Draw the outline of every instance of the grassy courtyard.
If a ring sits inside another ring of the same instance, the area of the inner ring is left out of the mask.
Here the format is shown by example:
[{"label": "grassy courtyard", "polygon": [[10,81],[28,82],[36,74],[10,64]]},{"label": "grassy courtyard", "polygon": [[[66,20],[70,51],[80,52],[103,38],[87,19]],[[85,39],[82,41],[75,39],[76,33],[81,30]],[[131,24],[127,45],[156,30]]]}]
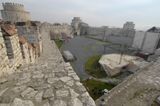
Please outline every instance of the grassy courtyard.
[{"label": "grassy courtyard", "polygon": [[62,40],[56,39],[54,40],[58,48],[62,48],[60,47],[62,46],[64,41]]},{"label": "grassy courtyard", "polygon": [[95,100],[102,96],[103,94],[103,92],[101,92],[105,89],[111,90],[114,86],[114,85],[109,84],[102,82],[91,79],[87,79],[89,80],[82,81],[83,84],[87,89],[92,98]]},{"label": "grassy courtyard", "polygon": [[97,56],[93,56],[89,58],[85,64],[85,71],[90,75],[96,78],[103,78],[107,77],[107,76],[104,70],[103,70],[98,62],[101,56],[99,55],[95,55]]}]

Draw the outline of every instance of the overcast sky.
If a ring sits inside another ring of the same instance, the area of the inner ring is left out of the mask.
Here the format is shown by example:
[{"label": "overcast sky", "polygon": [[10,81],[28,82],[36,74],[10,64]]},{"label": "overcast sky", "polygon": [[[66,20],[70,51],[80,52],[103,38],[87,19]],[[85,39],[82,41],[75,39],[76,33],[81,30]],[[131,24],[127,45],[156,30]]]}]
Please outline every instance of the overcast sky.
[{"label": "overcast sky", "polygon": [[[12,2],[21,3],[25,5],[26,10],[30,12],[33,20],[47,21],[52,23],[57,22],[61,23],[65,22],[70,23],[72,18],[76,16],[77,17],[81,17],[82,20],[87,23],[91,26],[102,26],[104,25],[109,26],[122,27],[125,22],[128,21],[133,21],[136,25],[136,29],[145,29],[149,28],[153,26],[160,26],[160,0],[1,0],[0,3],[5,2]],[[2,9],[2,5],[0,5],[0,9]]]}]

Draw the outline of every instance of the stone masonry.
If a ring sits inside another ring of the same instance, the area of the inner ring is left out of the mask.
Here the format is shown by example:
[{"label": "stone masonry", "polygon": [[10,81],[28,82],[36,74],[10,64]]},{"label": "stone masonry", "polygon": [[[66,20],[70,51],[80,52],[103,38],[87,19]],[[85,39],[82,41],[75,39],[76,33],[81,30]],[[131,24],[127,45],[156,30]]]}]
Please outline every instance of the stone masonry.
[{"label": "stone masonry", "polygon": [[19,41],[21,49],[22,54],[24,61],[24,63],[29,64],[30,62],[29,49],[28,44],[26,40],[23,36],[19,36]]},{"label": "stone masonry", "polygon": [[0,77],[6,75],[4,74],[8,73],[9,69],[9,60],[7,55],[6,48],[2,34],[1,29],[0,27],[0,71],[1,69],[0,73]]},{"label": "stone masonry", "polygon": [[89,95],[84,86],[80,83],[80,79],[79,78],[74,71],[69,63],[65,63],[60,52],[59,51],[55,43],[49,40],[49,32],[42,31],[43,47],[44,51],[43,53],[36,63],[37,64],[31,65],[27,65],[23,66],[15,73],[6,78],[3,78],[3,82],[1,79],[0,94],[0,106],[95,106],[95,104],[93,100]]},{"label": "stone masonry", "polygon": [[10,61],[10,68],[13,68],[18,67],[22,64],[23,64],[22,54],[21,51],[20,47],[19,40],[17,32],[17,30],[14,25],[7,24],[3,24],[2,26],[2,30],[5,43],[7,50],[7,54]]}]

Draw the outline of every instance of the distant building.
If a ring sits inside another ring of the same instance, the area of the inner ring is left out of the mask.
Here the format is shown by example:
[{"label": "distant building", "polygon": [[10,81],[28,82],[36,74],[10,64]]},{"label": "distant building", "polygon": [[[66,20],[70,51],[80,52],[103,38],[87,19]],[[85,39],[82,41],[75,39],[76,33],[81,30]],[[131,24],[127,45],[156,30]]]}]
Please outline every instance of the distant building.
[{"label": "distant building", "polygon": [[30,20],[30,13],[26,11],[25,12],[24,5],[15,3],[3,3],[2,6],[3,6],[3,10],[1,10],[2,17],[3,21],[8,21],[13,23],[18,22],[25,22]]},{"label": "distant building", "polygon": [[127,22],[123,25],[123,29],[128,30],[134,30],[135,26],[136,25],[132,22]]},{"label": "distant building", "polygon": [[151,54],[155,52],[156,50],[156,49],[160,48],[160,33],[151,32],[137,31],[136,32],[133,43],[132,47],[134,47],[134,48],[139,50],[143,52],[143,53],[147,53]]}]

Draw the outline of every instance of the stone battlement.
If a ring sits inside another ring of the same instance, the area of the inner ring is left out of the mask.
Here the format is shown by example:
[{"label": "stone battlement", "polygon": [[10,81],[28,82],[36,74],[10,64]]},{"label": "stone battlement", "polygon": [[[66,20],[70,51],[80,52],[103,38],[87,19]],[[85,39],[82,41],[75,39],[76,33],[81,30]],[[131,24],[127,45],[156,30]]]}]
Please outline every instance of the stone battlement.
[{"label": "stone battlement", "polygon": [[3,5],[4,10],[13,10],[11,11],[16,10],[18,11],[19,10],[20,11],[24,11],[24,5],[16,3],[10,3],[9,2],[1,4]]}]

